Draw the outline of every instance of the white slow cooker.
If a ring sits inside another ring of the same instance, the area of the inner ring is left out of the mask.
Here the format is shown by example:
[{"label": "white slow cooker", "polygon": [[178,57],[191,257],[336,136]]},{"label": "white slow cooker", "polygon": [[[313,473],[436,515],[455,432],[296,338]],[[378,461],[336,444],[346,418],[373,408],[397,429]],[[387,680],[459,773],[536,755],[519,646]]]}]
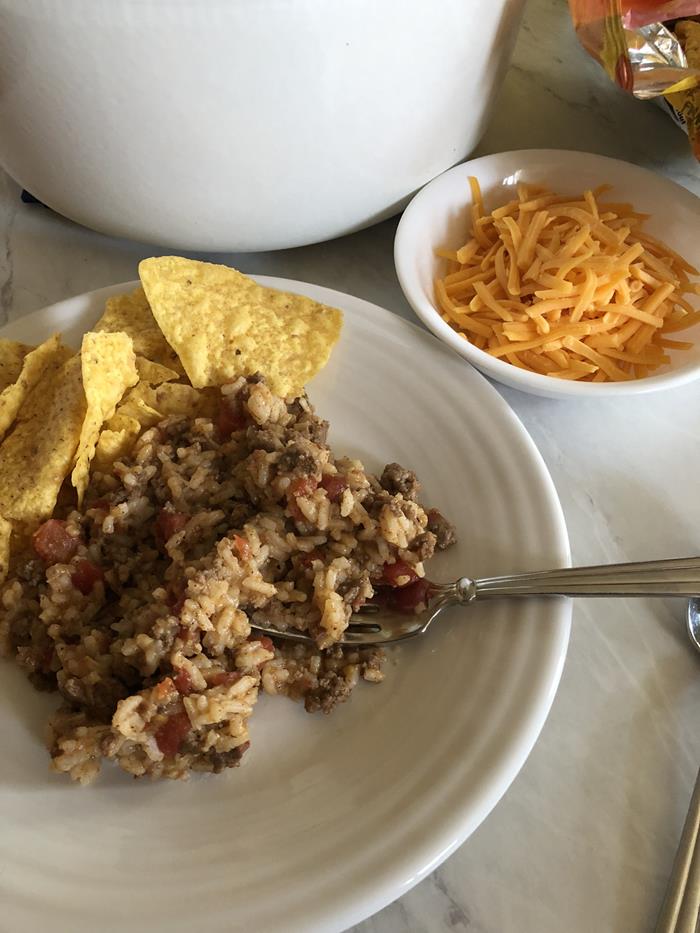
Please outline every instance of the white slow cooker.
[{"label": "white slow cooker", "polygon": [[416,189],[472,151],[481,136],[514,43],[524,0],[0,0],[0,163],[18,183],[55,211],[97,230],[178,249],[225,251],[266,250],[318,242],[367,226],[397,212]]}]

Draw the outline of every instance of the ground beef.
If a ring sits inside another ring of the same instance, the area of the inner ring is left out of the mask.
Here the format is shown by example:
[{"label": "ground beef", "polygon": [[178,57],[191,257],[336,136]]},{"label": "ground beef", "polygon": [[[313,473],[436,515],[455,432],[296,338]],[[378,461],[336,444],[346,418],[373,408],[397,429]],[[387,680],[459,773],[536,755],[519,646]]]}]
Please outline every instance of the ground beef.
[{"label": "ground beef", "polygon": [[310,713],[320,711],[329,714],[336,704],[345,701],[352,691],[352,685],[342,676],[334,672],[328,672],[319,678],[317,688],[307,693],[304,699],[305,710]]},{"label": "ground beef", "polygon": [[298,428],[299,433],[304,436],[317,445],[322,447],[326,445],[328,431],[329,429],[329,422],[315,417],[310,417],[309,419],[299,423]]},{"label": "ground beef", "polygon": [[316,459],[310,454],[304,451],[296,445],[289,445],[281,455],[278,461],[278,468],[280,472],[289,473],[294,475],[305,476],[311,475],[317,472],[318,466]]},{"label": "ground beef", "polygon": [[427,561],[433,556],[436,545],[436,535],[429,531],[426,531],[420,535],[412,542],[411,546],[412,550],[416,553],[420,561]]},{"label": "ground beef", "polygon": [[254,426],[250,426],[247,431],[246,439],[251,449],[260,449],[269,452],[275,452],[283,449],[283,442],[279,436],[271,429],[264,429]]},{"label": "ground beef", "polygon": [[431,509],[427,511],[428,521],[428,530],[435,535],[437,548],[442,550],[447,548],[453,544],[456,540],[456,530],[454,525],[450,522],[436,509]]},{"label": "ground beef", "polygon": [[419,490],[420,486],[415,473],[394,462],[386,465],[380,478],[380,485],[391,494],[401,493],[407,499],[415,500]]}]

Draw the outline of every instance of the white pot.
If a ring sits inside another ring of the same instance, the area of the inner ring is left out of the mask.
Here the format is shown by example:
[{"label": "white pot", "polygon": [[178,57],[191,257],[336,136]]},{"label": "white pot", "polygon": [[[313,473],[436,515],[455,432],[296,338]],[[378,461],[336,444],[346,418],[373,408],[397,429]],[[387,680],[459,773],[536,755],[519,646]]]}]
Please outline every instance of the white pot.
[{"label": "white pot", "polygon": [[0,163],[22,186],[59,213],[100,231],[177,248],[221,251],[275,249],[324,240],[372,224],[396,212],[416,189],[470,153],[479,140],[512,49],[524,0],[0,0]]}]

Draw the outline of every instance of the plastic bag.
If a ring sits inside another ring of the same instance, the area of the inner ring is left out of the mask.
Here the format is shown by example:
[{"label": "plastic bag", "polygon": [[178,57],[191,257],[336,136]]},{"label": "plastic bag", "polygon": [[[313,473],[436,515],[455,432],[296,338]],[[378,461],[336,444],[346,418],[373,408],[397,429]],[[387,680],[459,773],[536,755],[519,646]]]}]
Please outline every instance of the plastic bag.
[{"label": "plastic bag", "polygon": [[657,0],[568,0],[578,38],[584,47],[604,68],[610,77],[622,88],[640,99],[663,98],[663,104],[689,135],[696,157],[700,160],[700,22],[694,21],[693,17],[700,19],[700,0],[670,0],[664,3]]}]

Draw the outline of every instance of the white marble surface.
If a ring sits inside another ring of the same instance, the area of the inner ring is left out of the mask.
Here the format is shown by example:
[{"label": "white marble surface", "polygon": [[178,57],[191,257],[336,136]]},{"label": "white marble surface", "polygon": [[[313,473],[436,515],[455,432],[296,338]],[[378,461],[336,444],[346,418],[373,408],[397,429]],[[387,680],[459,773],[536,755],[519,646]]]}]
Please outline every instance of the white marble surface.
[{"label": "white marble surface", "polygon": [[[700,661],[685,644],[682,605],[676,601],[601,601],[577,604],[570,653],[553,712],[529,761],[499,806],[471,838],[447,863],[397,902],[356,928],[356,933],[416,933],[449,930],[477,933],[592,933],[652,930],[700,757]],[[502,390],[542,451],[562,500],[577,563],[687,555],[700,552],[700,483],[696,466],[700,441],[700,384],[667,394],[601,403],[551,401]],[[663,172],[700,194],[700,171],[688,153],[687,140],[656,107],[635,102],[615,90],[575,44],[564,0],[531,0],[511,68],[479,153],[527,147],[578,148],[623,158]],[[136,261],[158,249],[101,237],[20,201],[17,186],[0,173],[0,310],[3,321],[82,291],[135,277]],[[351,292],[412,318],[393,273],[392,248],[394,220],[370,230],[324,245],[278,253],[224,257],[244,270],[292,277]]]}]

